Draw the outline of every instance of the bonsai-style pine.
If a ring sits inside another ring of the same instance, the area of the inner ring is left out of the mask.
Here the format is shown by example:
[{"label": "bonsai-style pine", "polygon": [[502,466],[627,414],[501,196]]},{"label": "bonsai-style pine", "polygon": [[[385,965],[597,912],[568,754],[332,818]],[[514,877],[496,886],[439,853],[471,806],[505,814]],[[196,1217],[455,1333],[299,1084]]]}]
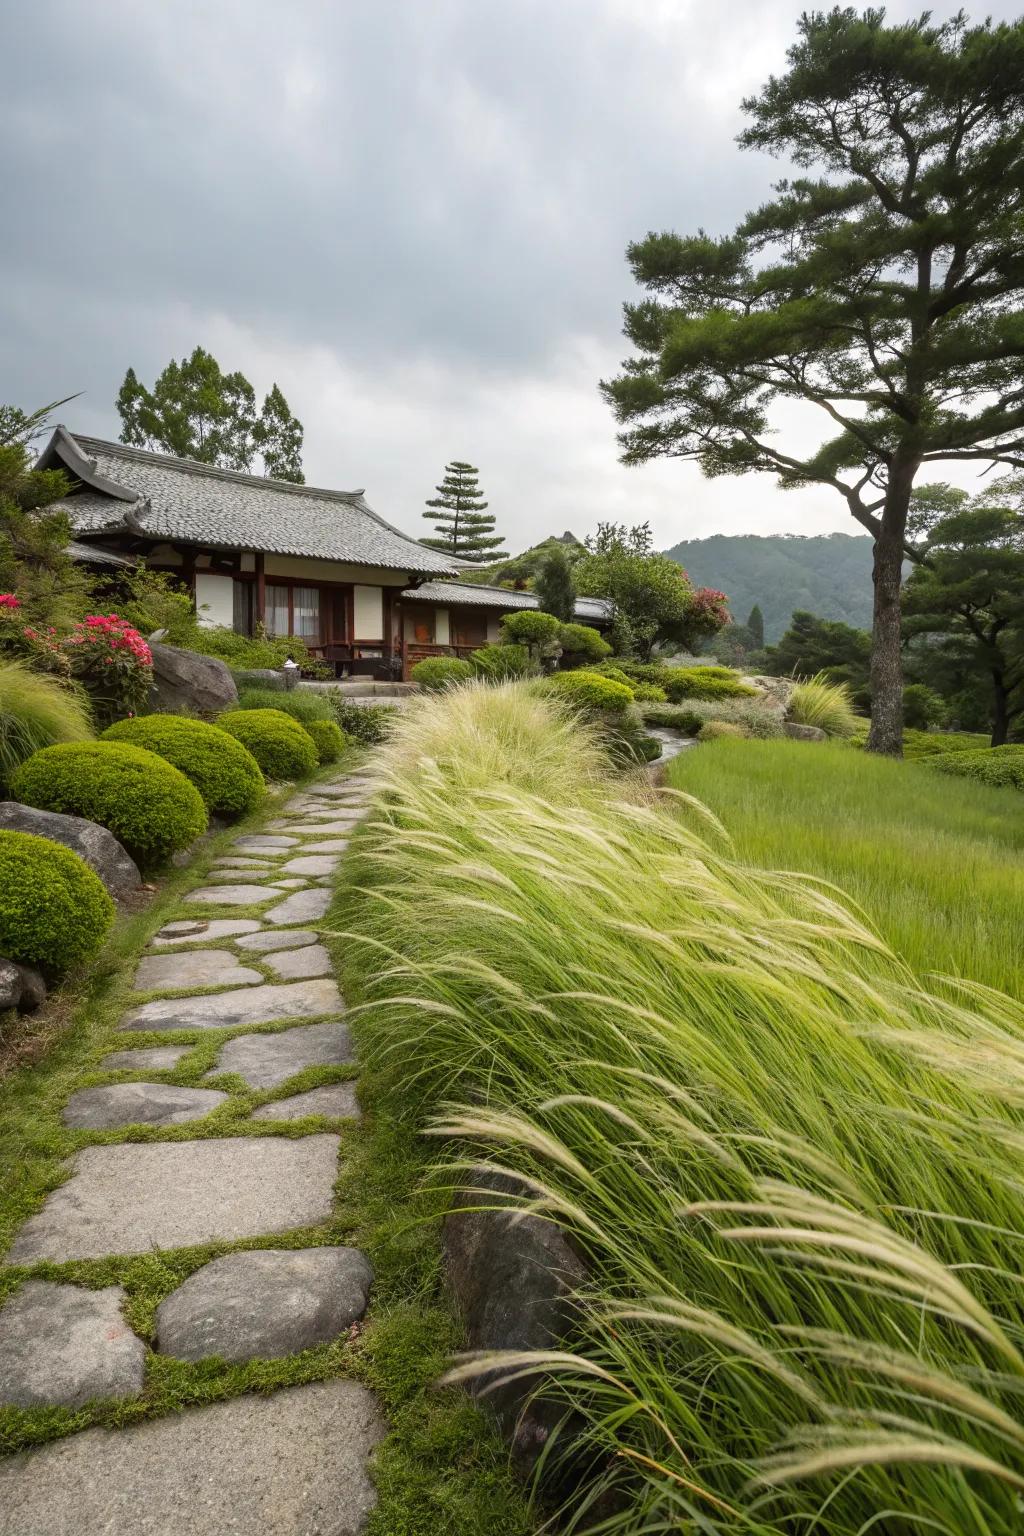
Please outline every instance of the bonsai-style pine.
[{"label": "bonsai-style pine", "polygon": [[486,513],[488,504],[482,497],[478,483],[478,469],[463,461],[454,461],[446,465],[443,483],[437,487],[438,495],[425,503],[430,510],[422,515],[432,521],[438,537],[425,537],[420,541],[423,545],[466,560],[481,562],[495,558],[503,542],[502,537],[494,535],[495,515]]}]

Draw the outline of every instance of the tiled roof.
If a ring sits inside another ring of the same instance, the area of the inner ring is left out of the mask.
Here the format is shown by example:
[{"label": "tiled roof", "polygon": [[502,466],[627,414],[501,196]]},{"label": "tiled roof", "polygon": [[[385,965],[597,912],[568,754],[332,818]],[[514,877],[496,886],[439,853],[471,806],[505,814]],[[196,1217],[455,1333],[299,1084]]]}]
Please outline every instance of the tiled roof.
[{"label": "tiled roof", "polygon": [[160,540],[329,560],[429,574],[452,574],[462,563],[426,548],[379,517],[366,502],[362,491],[340,492],[318,489],[231,471],[71,433],[59,426],[39,461],[41,467],[66,467],[82,488],[64,503],[78,532],[86,534],[116,530]]},{"label": "tiled roof", "polygon": [[72,560],[83,563],[116,567],[132,567],[135,561],[98,545],[71,541],[67,546],[67,553]]},{"label": "tiled roof", "polygon": [[[404,598],[450,605],[468,605],[492,607],[506,612],[522,609],[536,609],[540,606],[536,595],[531,592],[464,582],[430,581],[403,593]],[[589,597],[577,597],[575,606],[576,618],[610,622],[612,616],[612,605],[608,599]]]}]

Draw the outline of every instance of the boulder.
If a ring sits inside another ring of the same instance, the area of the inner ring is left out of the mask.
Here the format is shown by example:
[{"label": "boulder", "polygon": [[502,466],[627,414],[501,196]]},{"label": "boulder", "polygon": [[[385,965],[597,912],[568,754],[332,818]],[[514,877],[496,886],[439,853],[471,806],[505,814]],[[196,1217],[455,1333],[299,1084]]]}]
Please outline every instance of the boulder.
[{"label": "boulder", "polygon": [[31,1012],[40,1007],[47,997],[47,985],[41,973],[33,967],[18,963],[16,967],[21,977],[21,993],[18,1006],[21,1013]]},{"label": "boulder", "polygon": [[113,896],[124,896],[140,887],[141,876],[137,866],[116,838],[105,828],[84,818],[41,810],[12,801],[2,801],[0,805],[0,829],[17,831],[43,837],[67,846],[92,868]]},{"label": "boulder", "polygon": [[0,957],[0,1012],[18,1007],[22,991],[22,980],[19,966],[14,962]]},{"label": "boulder", "polygon": [[784,734],[791,739],[812,742],[823,742],[827,740],[827,733],[820,728],[789,721],[783,723]]},{"label": "boulder", "polygon": [[762,706],[782,715],[788,707],[791,696],[798,682],[794,677],[779,677],[767,675],[743,675],[742,681],[756,689],[760,696],[758,701]]},{"label": "boulder", "polygon": [[188,713],[203,716],[213,716],[238,704],[237,686],[227,665],[218,658],[160,644],[153,644],[151,648],[153,661],[153,681],[150,697],[151,710],[168,713]]},{"label": "boulder", "polygon": [[[481,1169],[474,1180],[475,1189],[460,1196],[461,1209],[449,1214],[443,1226],[443,1250],[447,1286],[464,1323],[468,1348],[474,1351],[543,1349],[560,1344],[572,1321],[571,1295],[585,1281],[586,1269],[557,1226],[536,1216],[516,1216],[516,1186],[511,1179]],[[527,1378],[496,1386],[502,1375],[492,1372],[477,1379],[470,1390],[485,1395],[522,1471],[533,1467],[552,1431],[564,1418],[564,1406],[529,1398],[537,1382]]]}]

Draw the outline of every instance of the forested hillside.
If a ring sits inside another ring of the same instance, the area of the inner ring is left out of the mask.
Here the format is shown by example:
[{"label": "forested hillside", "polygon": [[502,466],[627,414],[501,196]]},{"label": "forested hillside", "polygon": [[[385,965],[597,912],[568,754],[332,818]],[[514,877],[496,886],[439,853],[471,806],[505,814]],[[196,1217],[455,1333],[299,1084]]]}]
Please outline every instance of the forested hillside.
[{"label": "forested hillside", "polygon": [[779,640],[795,608],[809,611],[824,618],[841,620],[860,629],[872,626],[871,537],[835,533],[821,536],[777,535],[717,535],[704,539],[682,541],[665,552],[685,567],[695,585],[715,587],[727,594],[731,615],[741,623],[756,602],[763,611],[766,641]]}]

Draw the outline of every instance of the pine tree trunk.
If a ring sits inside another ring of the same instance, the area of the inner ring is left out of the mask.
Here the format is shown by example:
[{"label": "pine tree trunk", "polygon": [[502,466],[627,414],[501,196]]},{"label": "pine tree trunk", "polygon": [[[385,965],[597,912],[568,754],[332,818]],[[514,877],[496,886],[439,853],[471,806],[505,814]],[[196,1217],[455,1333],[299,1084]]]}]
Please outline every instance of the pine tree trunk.
[{"label": "pine tree trunk", "polygon": [[901,590],[904,538],[913,480],[917,465],[915,461],[895,459],[891,467],[881,529],[874,546],[873,582],[874,588],[872,646],[870,671],[871,723],[867,746],[869,751],[896,757],[902,757],[903,705],[902,695],[903,681],[901,638]]},{"label": "pine tree trunk", "polygon": [[1010,716],[1009,711],[1009,690],[1006,686],[1002,672],[995,668],[992,673],[993,687],[993,703],[991,747],[995,747],[1005,745],[1008,737]]}]

